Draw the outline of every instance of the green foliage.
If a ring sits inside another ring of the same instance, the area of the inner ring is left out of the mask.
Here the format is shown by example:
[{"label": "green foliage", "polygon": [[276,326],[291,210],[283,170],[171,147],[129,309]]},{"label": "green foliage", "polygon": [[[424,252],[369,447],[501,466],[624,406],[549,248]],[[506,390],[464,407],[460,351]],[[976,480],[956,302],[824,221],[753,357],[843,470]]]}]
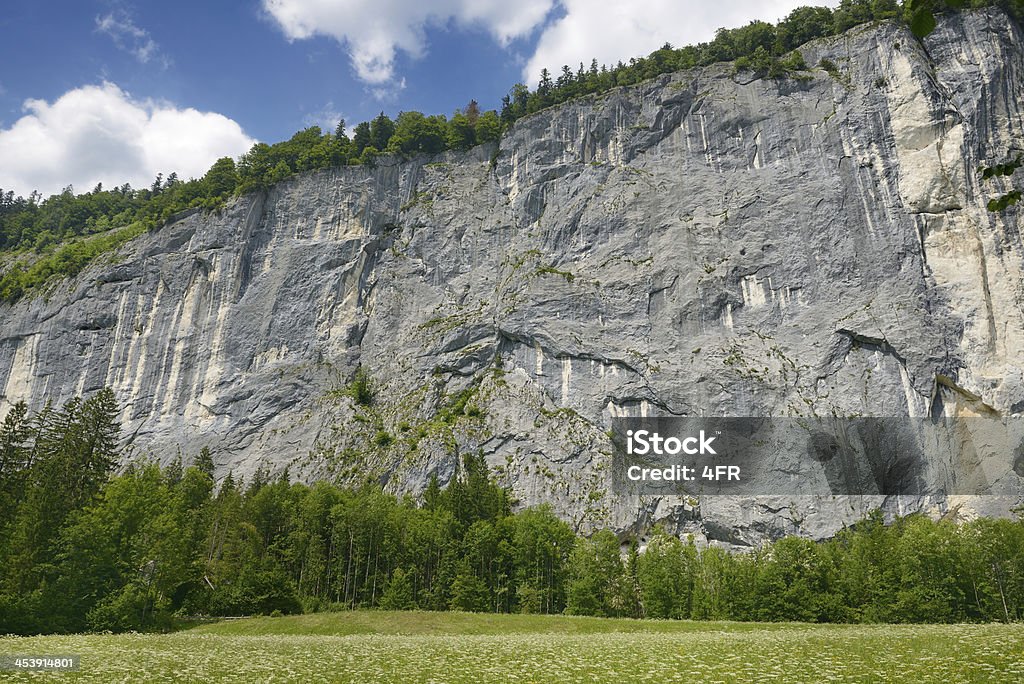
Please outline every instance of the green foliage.
[{"label": "green foliage", "polygon": [[382,111],[369,125],[369,145],[379,150],[384,150],[388,148],[389,143],[396,131],[396,124]]},{"label": "green foliage", "polygon": [[370,132],[370,126],[369,122],[361,122],[355,127],[352,140],[353,148],[353,157],[358,158],[366,148],[371,145],[372,138]]},{"label": "green foliage", "polygon": [[19,504],[25,496],[28,474],[33,458],[32,442],[38,428],[29,420],[27,404],[20,402],[11,407],[0,426],[0,547],[6,547],[6,536]]},{"label": "green foliage", "polygon": [[646,551],[638,557],[636,572],[642,602],[646,616],[654,618],[671,618],[676,619],[689,617],[692,611],[693,578],[695,574],[696,552],[692,545],[685,545],[676,537],[657,531],[648,544]]},{"label": "green foliage", "polygon": [[[461,137],[457,132],[450,131],[444,115],[426,116],[419,112],[412,111],[399,114],[394,126],[394,131],[386,145],[387,151],[394,153],[415,154],[422,153],[431,154],[443,151],[449,139],[457,139]],[[467,136],[470,128],[467,120],[463,127]]]},{"label": "green foliage", "polygon": [[[1024,163],[1024,155],[1018,154],[1014,159],[989,167],[979,167],[978,172],[981,176],[981,180],[986,181],[1003,177],[1011,177]],[[991,212],[1001,212],[1021,201],[1022,197],[1022,191],[1018,189],[1013,189],[987,202],[987,209]]]},{"label": "green foliage", "polygon": [[626,576],[620,552],[619,539],[610,530],[600,530],[591,539],[579,539],[573,549],[569,562],[569,576],[567,590],[567,612],[571,614],[610,617],[630,615],[632,602],[627,599],[633,589],[626,582]]},{"label": "green foliage", "polygon": [[72,399],[58,410],[48,405],[34,415],[28,415],[23,406],[14,408],[15,417],[0,429],[0,448],[4,448],[4,472],[0,473],[0,484],[4,491],[9,517],[0,520],[0,594],[6,594],[0,605],[7,605],[21,629],[32,631],[42,628],[51,629],[62,622],[64,609],[73,602],[49,590],[58,584],[56,570],[62,558],[61,533],[79,511],[93,504],[118,457],[118,409],[111,390],[102,390],[88,400]]},{"label": "green foliage", "polygon": [[1012,176],[1024,163],[1024,155],[1017,155],[1013,160],[1009,161],[989,167],[980,167],[979,171],[982,180],[987,180],[998,177],[1007,176]]},{"label": "green foliage", "polygon": [[450,609],[471,612],[487,612],[489,602],[488,589],[487,585],[466,563],[453,580],[449,603]]},{"label": "green foliage", "polygon": [[559,520],[547,504],[533,509],[528,509],[511,518],[513,525],[511,544],[517,590],[520,596],[527,596],[529,612],[561,612],[565,606],[565,590],[568,573],[567,562],[575,541],[575,537],[569,527]]},{"label": "green foliage", "polygon": [[574,282],[575,278],[575,274],[567,271],[560,270],[552,266],[543,266],[537,268],[536,273],[539,275],[551,274],[560,276],[570,283]]},{"label": "green foliage", "polygon": [[214,493],[212,453],[201,451],[192,467],[135,462],[118,476],[110,476],[118,454],[117,405],[106,389],[91,398],[30,414],[24,405],[14,406],[0,428],[0,589],[0,631],[19,633],[94,630],[165,630],[180,616],[285,614],[328,607],[482,611],[690,619],[834,622],[943,622],[1016,621],[1024,619],[1024,521],[982,519],[960,525],[916,515],[885,525],[879,512],[824,543],[789,536],[754,552],[733,555],[714,548],[704,549],[657,529],[641,549],[635,539],[624,557],[617,536],[606,530],[581,539],[546,506],[513,512],[508,492],[492,481],[482,452],[466,454],[445,488],[434,475],[420,503],[386,494],[375,484],[351,491],[322,481],[310,487],[260,468],[244,487],[229,474]]},{"label": "green foliage", "polygon": [[481,114],[475,125],[475,132],[476,142],[480,144],[496,142],[500,139],[502,131],[502,125],[500,120],[496,111],[491,110]]},{"label": "green foliage", "polygon": [[783,71],[787,73],[800,71],[804,71],[808,69],[806,62],[800,50],[793,50],[788,56],[780,60],[779,63]]},{"label": "green foliage", "polygon": [[207,447],[203,447],[196,458],[194,465],[198,470],[200,472],[212,479],[214,475],[215,466],[213,460],[211,450]]},{"label": "green foliage", "polygon": [[835,78],[839,77],[841,73],[835,62],[828,58],[823,57],[819,61],[819,67],[826,71],[830,75]]},{"label": "green foliage", "polygon": [[469,149],[475,145],[476,141],[476,130],[469,117],[457,109],[449,123],[445,141],[447,148],[452,149],[464,150]]},{"label": "green foliage", "polygon": [[773,47],[776,53],[781,54],[794,49],[815,38],[827,35],[834,30],[834,19],[832,10],[827,7],[811,7],[805,6],[796,8],[782,21],[776,27],[776,39]]},{"label": "green foliage", "polygon": [[930,34],[936,27],[936,20],[931,9],[921,9],[913,12],[910,18],[910,26],[911,30],[917,37],[922,38]]},{"label": "green foliage", "polygon": [[563,611],[565,564],[575,536],[547,509],[511,514],[508,493],[492,482],[482,453],[469,454],[445,489],[434,478],[421,507],[410,498],[398,499],[373,486],[347,491],[322,481],[311,487],[290,483],[286,472],[274,477],[261,466],[244,487],[229,474],[214,494],[212,454],[205,448],[186,469],[178,458],[167,467],[136,461],[121,475],[109,477],[116,455],[116,407],[108,390],[85,402],[74,400],[61,409],[29,414],[24,405],[14,407],[0,429],[0,501],[11,514],[0,520],[0,631],[19,633],[92,630],[157,630],[169,628],[178,615],[221,615],[284,614],[323,606],[421,608],[516,612],[521,609],[515,585],[533,590],[529,608],[547,612]]},{"label": "green foliage", "polygon": [[997,198],[988,201],[987,206],[988,211],[993,212],[1000,212],[1018,203],[1022,197],[1022,192],[1019,190],[1013,190]]},{"label": "green foliage", "polygon": [[388,582],[387,586],[381,597],[380,608],[387,610],[410,610],[415,608],[416,604],[413,584],[409,575],[401,568],[396,568]]},{"label": "green foliage", "polygon": [[365,368],[359,367],[352,380],[344,391],[357,405],[369,407],[373,404],[374,396],[371,378]]},{"label": "green foliage", "polygon": [[114,250],[145,231],[146,225],[140,222],[117,231],[69,242],[45,255],[32,259],[23,259],[13,264],[0,278],[0,300],[10,303],[16,301],[26,294],[41,288],[52,280],[77,275],[98,257]]},{"label": "green foliage", "polygon": [[87,612],[86,623],[91,631],[110,631],[114,632],[139,631],[156,628],[165,631],[172,625],[170,617],[165,611],[157,613],[158,618],[153,618],[149,615],[153,610],[151,591],[144,584],[132,582],[110,593]]},{"label": "green foliage", "polygon": [[202,180],[207,198],[212,199],[225,198],[233,193],[239,182],[239,178],[234,160],[228,157],[224,157],[217,160],[206,173]]},{"label": "green foliage", "polygon": [[[829,622],[940,622],[1015,621],[1024,617],[1024,521],[980,519],[961,526],[913,514],[886,527],[877,511],[856,526],[844,530],[834,539],[820,543],[789,536],[757,551],[733,556],[713,547],[702,551],[657,530],[642,553],[631,550],[624,561],[610,553],[611,540],[578,541],[570,562],[568,611],[588,615],[627,615],[670,618]],[[624,595],[627,599],[610,608],[606,596]],[[602,561],[596,551],[597,543],[609,544]],[[632,608],[627,596],[632,593],[637,601]]]},{"label": "green foliage", "polygon": [[287,179],[292,175],[292,171],[287,162],[281,159],[270,172],[267,177],[267,184],[275,184]]},{"label": "green foliage", "polygon": [[962,9],[968,5],[968,0],[905,0],[904,5],[904,15],[913,33],[919,38],[924,38],[935,30],[937,25],[935,14],[940,11],[952,9]]}]

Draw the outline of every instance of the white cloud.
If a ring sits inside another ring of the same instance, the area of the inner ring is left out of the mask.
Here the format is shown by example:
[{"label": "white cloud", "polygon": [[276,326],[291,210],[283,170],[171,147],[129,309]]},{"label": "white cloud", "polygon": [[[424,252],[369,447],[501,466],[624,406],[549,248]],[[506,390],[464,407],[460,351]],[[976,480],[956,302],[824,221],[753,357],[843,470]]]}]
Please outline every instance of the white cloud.
[{"label": "white cloud", "polygon": [[303,118],[304,125],[309,126],[315,125],[320,127],[322,132],[327,133],[334,133],[340,120],[345,117],[337,109],[333,101],[329,101],[321,108],[317,111],[307,113]]},{"label": "white cloud", "polygon": [[532,87],[538,82],[541,69],[547,67],[555,77],[565,63],[576,69],[581,61],[588,66],[593,58],[609,66],[632,57],[646,56],[668,41],[677,47],[710,40],[719,27],[736,28],[757,19],[775,23],[797,7],[810,4],[837,6],[839,0],[828,0],[811,3],[806,0],[717,0],[711,3],[704,0],[618,0],[608,3],[591,0],[559,0],[566,14],[546,27],[541,35],[535,52],[523,69],[523,80]]},{"label": "white cloud", "polygon": [[398,96],[406,87],[406,79],[403,77],[397,81],[376,87],[369,88],[370,92],[377,101],[393,101],[397,100]]},{"label": "white cloud", "polygon": [[127,13],[122,11],[95,18],[96,30],[109,36],[118,48],[133,55],[139,62],[145,64],[153,60],[158,61],[163,68],[167,68],[171,62],[166,56],[162,54],[157,43],[153,40],[148,31],[137,26]]},{"label": "white cloud", "polygon": [[399,50],[414,58],[421,58],[427,49],[423,30],[428,26],[446,26],[452,22],[464,28],[475,27],[485,29],[502,45],[527,34],[542,22],[556,0],[520,0],[514,3],[507,0],[263,0],[264,8],[289,40],[307,39],[315,35],[330,36],[346,47],[358,77],[369,84],[383,85],[394,77],[394,64]]},{"label": "white cloud", "polygon": [[25,115],[8,128],[0,130],[0,187],[25,195],[36,189],[47,195],[58,192],[68,184],[73,184],[77,192],[89,191],[99,182],[110,188],[128,182],[134,187],[147,187],[158,173],[177,172],[182,179],[201,176],[218,157],[238,155],[248,150],[255,141],[246,135],[238,123],[220,114],[187,108],[181,109],[165,102],[134,99],[111,82],[96,86],[86,86],[69,91],[51,103],[41,100],[27,100],[24,104]]}]

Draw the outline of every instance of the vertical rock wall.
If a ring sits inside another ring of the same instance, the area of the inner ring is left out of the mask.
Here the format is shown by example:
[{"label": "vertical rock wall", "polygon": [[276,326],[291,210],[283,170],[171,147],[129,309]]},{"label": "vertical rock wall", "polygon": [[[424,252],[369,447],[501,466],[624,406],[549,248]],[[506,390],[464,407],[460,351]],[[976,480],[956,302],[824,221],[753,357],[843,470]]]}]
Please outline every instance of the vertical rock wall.
[{"label": "vertical rock wall", "polygon": [[[451,478],[461,454],[479,450],[525,505],[546,501],[583,530],[599,524],[643,530],[657,520],[709,539],[741,545],[791,531],[823,536],[872,508],[998,513],[1016,502],[994,499],[618,498],[609,491],[607,422],[613,417],[655,415],[940,415],[1024,412],[1024,282],[1019,210],[990,214],[984,205],[1009,187],[1006,181],[981,181],[978,170],[1024,147],[1024,54],[1020,32],[1004,14],[991,10],[947,16],[923,45],[895,23],[867,26],[802,48],[808,65],[828,59],[837,66],[773,81],[735,73],[728,64],[670,75],[542,111],[517,123],[497,148],[307,174],[238,200],[216,215],[197,213],[129,244],[118,255],[39,297],[0,309],[0,413],[19,399],[36,406],[111,385],[124,407],[123,419],[133,449],[165,459],[210,445],[221,472],[247,476],[261,463],[306,477],[378,478],[395,491],[419,490],[433,473]],[[344,390],[360,365],[372,380],[374,403],[360,407]]]}]

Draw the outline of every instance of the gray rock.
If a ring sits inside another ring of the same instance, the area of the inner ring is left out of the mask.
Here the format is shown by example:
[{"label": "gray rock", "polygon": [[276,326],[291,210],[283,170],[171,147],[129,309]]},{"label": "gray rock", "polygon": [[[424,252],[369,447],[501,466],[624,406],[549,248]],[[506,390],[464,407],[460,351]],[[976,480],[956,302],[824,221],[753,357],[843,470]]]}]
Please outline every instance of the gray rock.
[{"label": "gray rock", "polygon": [[[231,203],[219,214],[193,213],[124,247],[114,262],[98,264],[36,298],[0,308],[0,413],[23,398],[34,407],[112,386],[121,402],[127,439],[136,452],[165,460],[210,446],[221,475],[249,476],[262,463],[303,478],[379,479],[395,492],[419,492],[435,472],[443,483],[455,474],[460,455],[480,450],[523,505],[546,502],[583,532],[601,525],[644,534],[657,521],[709,544],[748,545],[791,532],[824,538],[878,505],[893,514],[919,510],[963,516],[1004,513],[1018,500],[950,497],[707,497],[701,501],[619,497],[610,492],[608,421],[619,415],[954,415],[993,410],[1003,415],[1024,414],[1024,281],[1019,209],[990,214],[984,204],[1010,185],[981,179],[976,171],[1024,145],[1024,36],[1002,12],[987,10],[944,17],[923,45],[896,23],[867,26],[802,48],[808,65],[827,57],[840,67],[834,76],[819,67],[798,78],[759,79],[723,65],[673,74],[543,111],[519,121],[497,146],[406,161],[385,158],[373,169],[349,167],[306,174]],[[357,406],[343,389],[361,365],[373,380],[374,405]]]}]

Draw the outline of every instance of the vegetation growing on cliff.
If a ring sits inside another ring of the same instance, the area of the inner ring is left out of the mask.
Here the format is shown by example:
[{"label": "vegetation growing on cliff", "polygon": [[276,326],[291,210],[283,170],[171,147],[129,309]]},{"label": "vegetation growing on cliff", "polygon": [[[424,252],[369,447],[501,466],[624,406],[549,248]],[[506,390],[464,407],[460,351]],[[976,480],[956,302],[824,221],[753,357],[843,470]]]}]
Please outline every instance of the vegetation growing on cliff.
[{"label": "vegetation growing on cliff", "polygon": [[146,224],[140,220],[124,228],[97,235],[75,238],[50,250],[42,256],[31,260],[25,259],[17,260],[0,275],[0,301],[14,302],[28,292],[41,287],[55,277],[68,277],[76,275],[97,257],[113,250],[144,232]]},{"label": "vegetation growing on cliff", "polygon": [[[799,7],[776,25],[757,21],[740,28],[719,30],[710,42],[678,48],[667,44],[648,56],[609,66],[594,61],[574,68],[566,64],[556,76],[544,70],[534,90],[521,83],[512,87],[497,110],[483,111],[475,100],[448,116],[403,111],[393,120],[382,112],[371,121],[359,123],[349,132],[342,120],[332,133],[314,126],[298,132],[288,140],[274,144],[258,143],[236,161],[229,158],[218,159],[201,179],[180,180],[175,174],[157,177],[149,189],[134,189],[127,185],[105,190],[100,184],[85,194],[75,195],[73,187],[46,199],[34,192],[28,199],[0,190],[0,252],[51,254],[58,243],[135,223],[154,230],[188,208],[217,209],[230,197],[262,189],[301,172],[353,164],[374,165],[381,154],[416,155],[468,149],[478,144],[495,142],[517,120],[551,106],[676,71],[732,60],[738,69],[778,78],[807,67],[796,48],[811,39],[836,35],[862,23],[891,19],[906,20],[917,35],[925,35],[935,27],[934,13],[964,7],[1000,6],[1019,21],[1024,17],[1024,0],[842,0],[835,10],[825,7]],[[18,276],[24,286],[8,286],[0,298],[12,301],[41,283]],[[27,270],[35,256],[25,257],[21,270]],[[67,275],[73,271],[56,270],[55,275]]]},{"label": "vegetation growing on cliff", "polygon": [[493,482],[481,454],[465,455],[462,469],[445,488],[434,478],[418,501],[385,494],[375,482],[352,491],[324,482],[311,486],[289,482],[287,471],[273,478],[262,468],[247,484],[228,476],[215,489],[213,456],[204,449],[187,468],[179,460],[166,467],[138,461],[116,476],[118,409],[108,389],[92,398],[31,414],[21,404],[14,407],[0,427],[0,633],[19,633],[170,628],[175,615],[232,615],[356,608],[424,609],[664,618],[831,622],[944,622],[1017,621],[1024,618],[1024,521],[980,519],[964,525],[913,515],[886,526],[878,513],[824,543],[789,536],[751,553],[734,555],[716,548],[703,549],[657,529],[649,540],[633,539],[624,558],[618,537],[607,531],[580,538],[546,506],[513,513],[509,494]]}]

